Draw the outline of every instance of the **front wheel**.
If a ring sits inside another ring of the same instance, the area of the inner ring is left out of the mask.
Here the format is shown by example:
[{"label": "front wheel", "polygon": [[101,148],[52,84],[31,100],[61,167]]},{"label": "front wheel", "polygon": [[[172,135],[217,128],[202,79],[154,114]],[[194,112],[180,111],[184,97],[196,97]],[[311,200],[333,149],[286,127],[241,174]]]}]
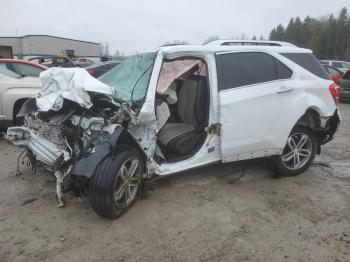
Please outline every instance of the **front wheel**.
[{"label": "front wheel", "polygon": [[117,218],[123,214],[135,203],[139,189],[141,184],[144,167],[143,162],[137,150],[132,146],[120,144],[114,158],[108,157],[99,165],[94,175],[90,180],[89,189],[89,193],[92,207],[97,214],[103,217],[111,219]]},{"label": "front wheel", "polygon": [[317,148],[317,141],[314,134],[308,129],[303,127],[297,126],[292,131],[289,136],[285,147],[283,150],[281,155],[272,157],[272,161],[274,169],[280,176],[295,176],[300,174],[304,172],[312,163],[315,157]]}]

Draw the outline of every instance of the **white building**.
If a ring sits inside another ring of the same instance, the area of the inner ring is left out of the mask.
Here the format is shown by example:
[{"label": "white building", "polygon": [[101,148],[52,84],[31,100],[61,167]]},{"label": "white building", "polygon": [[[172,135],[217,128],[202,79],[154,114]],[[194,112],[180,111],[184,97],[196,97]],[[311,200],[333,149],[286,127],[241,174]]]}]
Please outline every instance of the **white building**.
[{"label": "white building", "polygon": [[7,58],[29,59],[30,58],[40,56],[49,56],[63,54],[67,54],[77,56],[83,56],[99,62],[101,55],[101,44],[99,43],[78,40],[66,38],[47,35],[26,35],[19,37],[0,37],[0,57]]}]

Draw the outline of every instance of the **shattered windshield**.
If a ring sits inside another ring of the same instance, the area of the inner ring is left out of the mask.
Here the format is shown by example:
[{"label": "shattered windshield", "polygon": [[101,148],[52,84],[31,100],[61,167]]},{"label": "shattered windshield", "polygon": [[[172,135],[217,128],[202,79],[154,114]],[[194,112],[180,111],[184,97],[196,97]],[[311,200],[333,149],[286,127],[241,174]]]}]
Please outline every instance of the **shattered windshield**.
[{"label": "shattered windshield", "polygon": [[152,72],[153,67],[156,56],[156,52],[139,54],[130,57],[116,67],[110,70],[98,78],[102,82],[106,84],[115,88],[115,91],[112,97],[117,100],[121,100],[128,103],[132,103],[138,101],[143,100],[145,96]]}]

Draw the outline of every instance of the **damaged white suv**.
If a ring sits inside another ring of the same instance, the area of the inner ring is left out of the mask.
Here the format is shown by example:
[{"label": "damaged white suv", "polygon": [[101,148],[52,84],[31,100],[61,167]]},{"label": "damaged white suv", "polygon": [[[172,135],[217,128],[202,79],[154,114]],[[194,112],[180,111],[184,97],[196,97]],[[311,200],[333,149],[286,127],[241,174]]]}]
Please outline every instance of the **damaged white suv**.
[{"label": "damaged white suv", "polygon": [[57,194],[59,205],[63,206],[63,192],[70,190],[88,193],[95,212],[102,217],[115,218],[124,213],[135,201],[144,181],[151,178],[175,173],[218,162],[229,162],[268,156],[272,161],[275,172],[282,176],[291,176],[299,174],[306,170],[314,160],[315,154],[319,154],[321,145],[331,140],[339,124],[337,105],[337,87],[313,56],[310,50],[286,46],[186,46],[163,47],[151,52],[145,52],[131,57],[96,80],[82,69],[63,69],[53,68],[41,74],[43,88],[38,96],[25,103],[17,116],[25,116],[25,126],[8,128],[8,139],[17,145],[24,146],[26,150],[24,155],[29,159],[33,167],[42,167],[54,173],[57,179]]}]

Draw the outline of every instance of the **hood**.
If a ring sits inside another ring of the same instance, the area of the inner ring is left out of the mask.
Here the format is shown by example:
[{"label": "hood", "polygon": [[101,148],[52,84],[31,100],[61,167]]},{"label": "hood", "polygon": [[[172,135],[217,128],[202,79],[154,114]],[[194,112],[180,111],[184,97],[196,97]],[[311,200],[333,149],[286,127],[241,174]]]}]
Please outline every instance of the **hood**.
[{"label": "hood", "polygon": [[70,100],[77,103],[83,107],[89,109],[92,105],[88,92],[93,92],[103,94],[112,98],[113,88],[101,82],[93,77],[83,68],[58,68],[54,67],[45,71],[40,74],[40,80],[43,86],[36,98],[37,107],[41,111],[47,111],[52,110],[57,111],[62,108],[64,99]]}]

